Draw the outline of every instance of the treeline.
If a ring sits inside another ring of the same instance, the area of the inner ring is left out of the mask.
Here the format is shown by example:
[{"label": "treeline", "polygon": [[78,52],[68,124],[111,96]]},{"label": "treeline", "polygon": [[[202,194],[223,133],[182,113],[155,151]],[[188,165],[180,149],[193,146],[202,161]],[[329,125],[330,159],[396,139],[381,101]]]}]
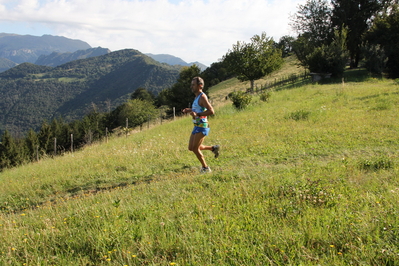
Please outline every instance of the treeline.
[{"label": "treeline", "polygon": [[291,17],[291,26],[298,34],[296,38],[286,36],[285,39],[300,61],[303,66],[312,72],[321,73],[330,73],[334,76],[341,76],[347,65],[354,69],[360,66],[366,67],[368,71],[379,75],[384,74],[391,78],[399,78],[399,9],[397,0],[330,0],[307,0],[306,4],[298,6],[298,12]]}]

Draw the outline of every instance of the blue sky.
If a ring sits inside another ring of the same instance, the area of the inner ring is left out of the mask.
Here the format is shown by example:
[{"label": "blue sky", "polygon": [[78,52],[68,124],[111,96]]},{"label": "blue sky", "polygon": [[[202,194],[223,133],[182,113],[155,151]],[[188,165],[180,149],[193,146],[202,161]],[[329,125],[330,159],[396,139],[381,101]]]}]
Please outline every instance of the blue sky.
[{"label": "blue sky", "polygon": [[187,62],[198,61],[207,65],[217,61],[238,41],[249,42],[252,36],[266,32],[267,36],[272,37],[277,41],[283,35],[294,35],[289,26],[289,16],[297,11],[297,5],[306,4],[306,0],[171,0],[0,0],[0,32],[33,35],[39,36],[46,34],[61,36],[84,41],[93,47],[109,48],[113,51],[128,48],[136,49],[144,53],[163,54],[171,54],[180,58]]}]

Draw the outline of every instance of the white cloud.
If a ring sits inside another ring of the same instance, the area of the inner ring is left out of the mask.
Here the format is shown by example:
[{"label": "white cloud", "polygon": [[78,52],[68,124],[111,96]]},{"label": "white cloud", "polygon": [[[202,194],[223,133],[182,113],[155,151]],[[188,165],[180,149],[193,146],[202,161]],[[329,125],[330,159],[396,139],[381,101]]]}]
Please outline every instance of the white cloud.
[{"label": "white cloud", "polygon": [[[296,12],[298,4],[304,4],[306,0],[157,0],[10,0],[0,0],[0,32],[27,34],[35,28],[48,31],[40,33],[63,36],[88,42],[93,47],[100,46],[114,51],[127,48],[133,48],[145,53],[158,54],[162,53],[175,55],[188,62],[198,61],[209,65],[220,58],[238,41],[248,42],[253,35],[266,32],[267,36],[272,37],[277,41],[281,36],[289,34],[289,14]],[[7,31],[11,23],[31,27],[25,32],[11,32]]]}]

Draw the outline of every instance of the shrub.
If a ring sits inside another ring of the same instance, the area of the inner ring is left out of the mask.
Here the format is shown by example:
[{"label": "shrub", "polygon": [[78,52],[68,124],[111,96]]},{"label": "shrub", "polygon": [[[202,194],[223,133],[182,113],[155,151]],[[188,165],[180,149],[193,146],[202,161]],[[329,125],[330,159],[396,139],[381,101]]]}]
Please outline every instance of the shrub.
[{"label": "shrub", "polygon": [[267,91],[268,92],[264,92],[260,94],[260,100],[264,102],[266,102],[270,99],[271,95],[271,92]]},{"label": "shrub", "polygon": [[233,105],[238,109],[244,109],[249,105],[252,100],[252,96],[242,91],[236,91],[238,92],[233,92],[229,94],[229,98],[233,101]]}]

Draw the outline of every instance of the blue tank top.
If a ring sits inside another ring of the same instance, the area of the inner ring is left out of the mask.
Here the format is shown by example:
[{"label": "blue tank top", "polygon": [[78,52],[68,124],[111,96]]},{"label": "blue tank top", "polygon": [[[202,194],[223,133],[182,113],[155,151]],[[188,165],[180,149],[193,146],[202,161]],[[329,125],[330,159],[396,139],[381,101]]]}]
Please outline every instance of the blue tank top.
[{"label": "blue tank top", "polygon": [[[207,116],[197,116],[193,121],[194,125],[199,127],[208,128],[209,125],[208,124]],[[192,110],[197,113],[203,112],[207,110],[206,108],[199,105],[199,100],[202,94],[204,94],[202,91],[194,100],[192,106]]]}]

